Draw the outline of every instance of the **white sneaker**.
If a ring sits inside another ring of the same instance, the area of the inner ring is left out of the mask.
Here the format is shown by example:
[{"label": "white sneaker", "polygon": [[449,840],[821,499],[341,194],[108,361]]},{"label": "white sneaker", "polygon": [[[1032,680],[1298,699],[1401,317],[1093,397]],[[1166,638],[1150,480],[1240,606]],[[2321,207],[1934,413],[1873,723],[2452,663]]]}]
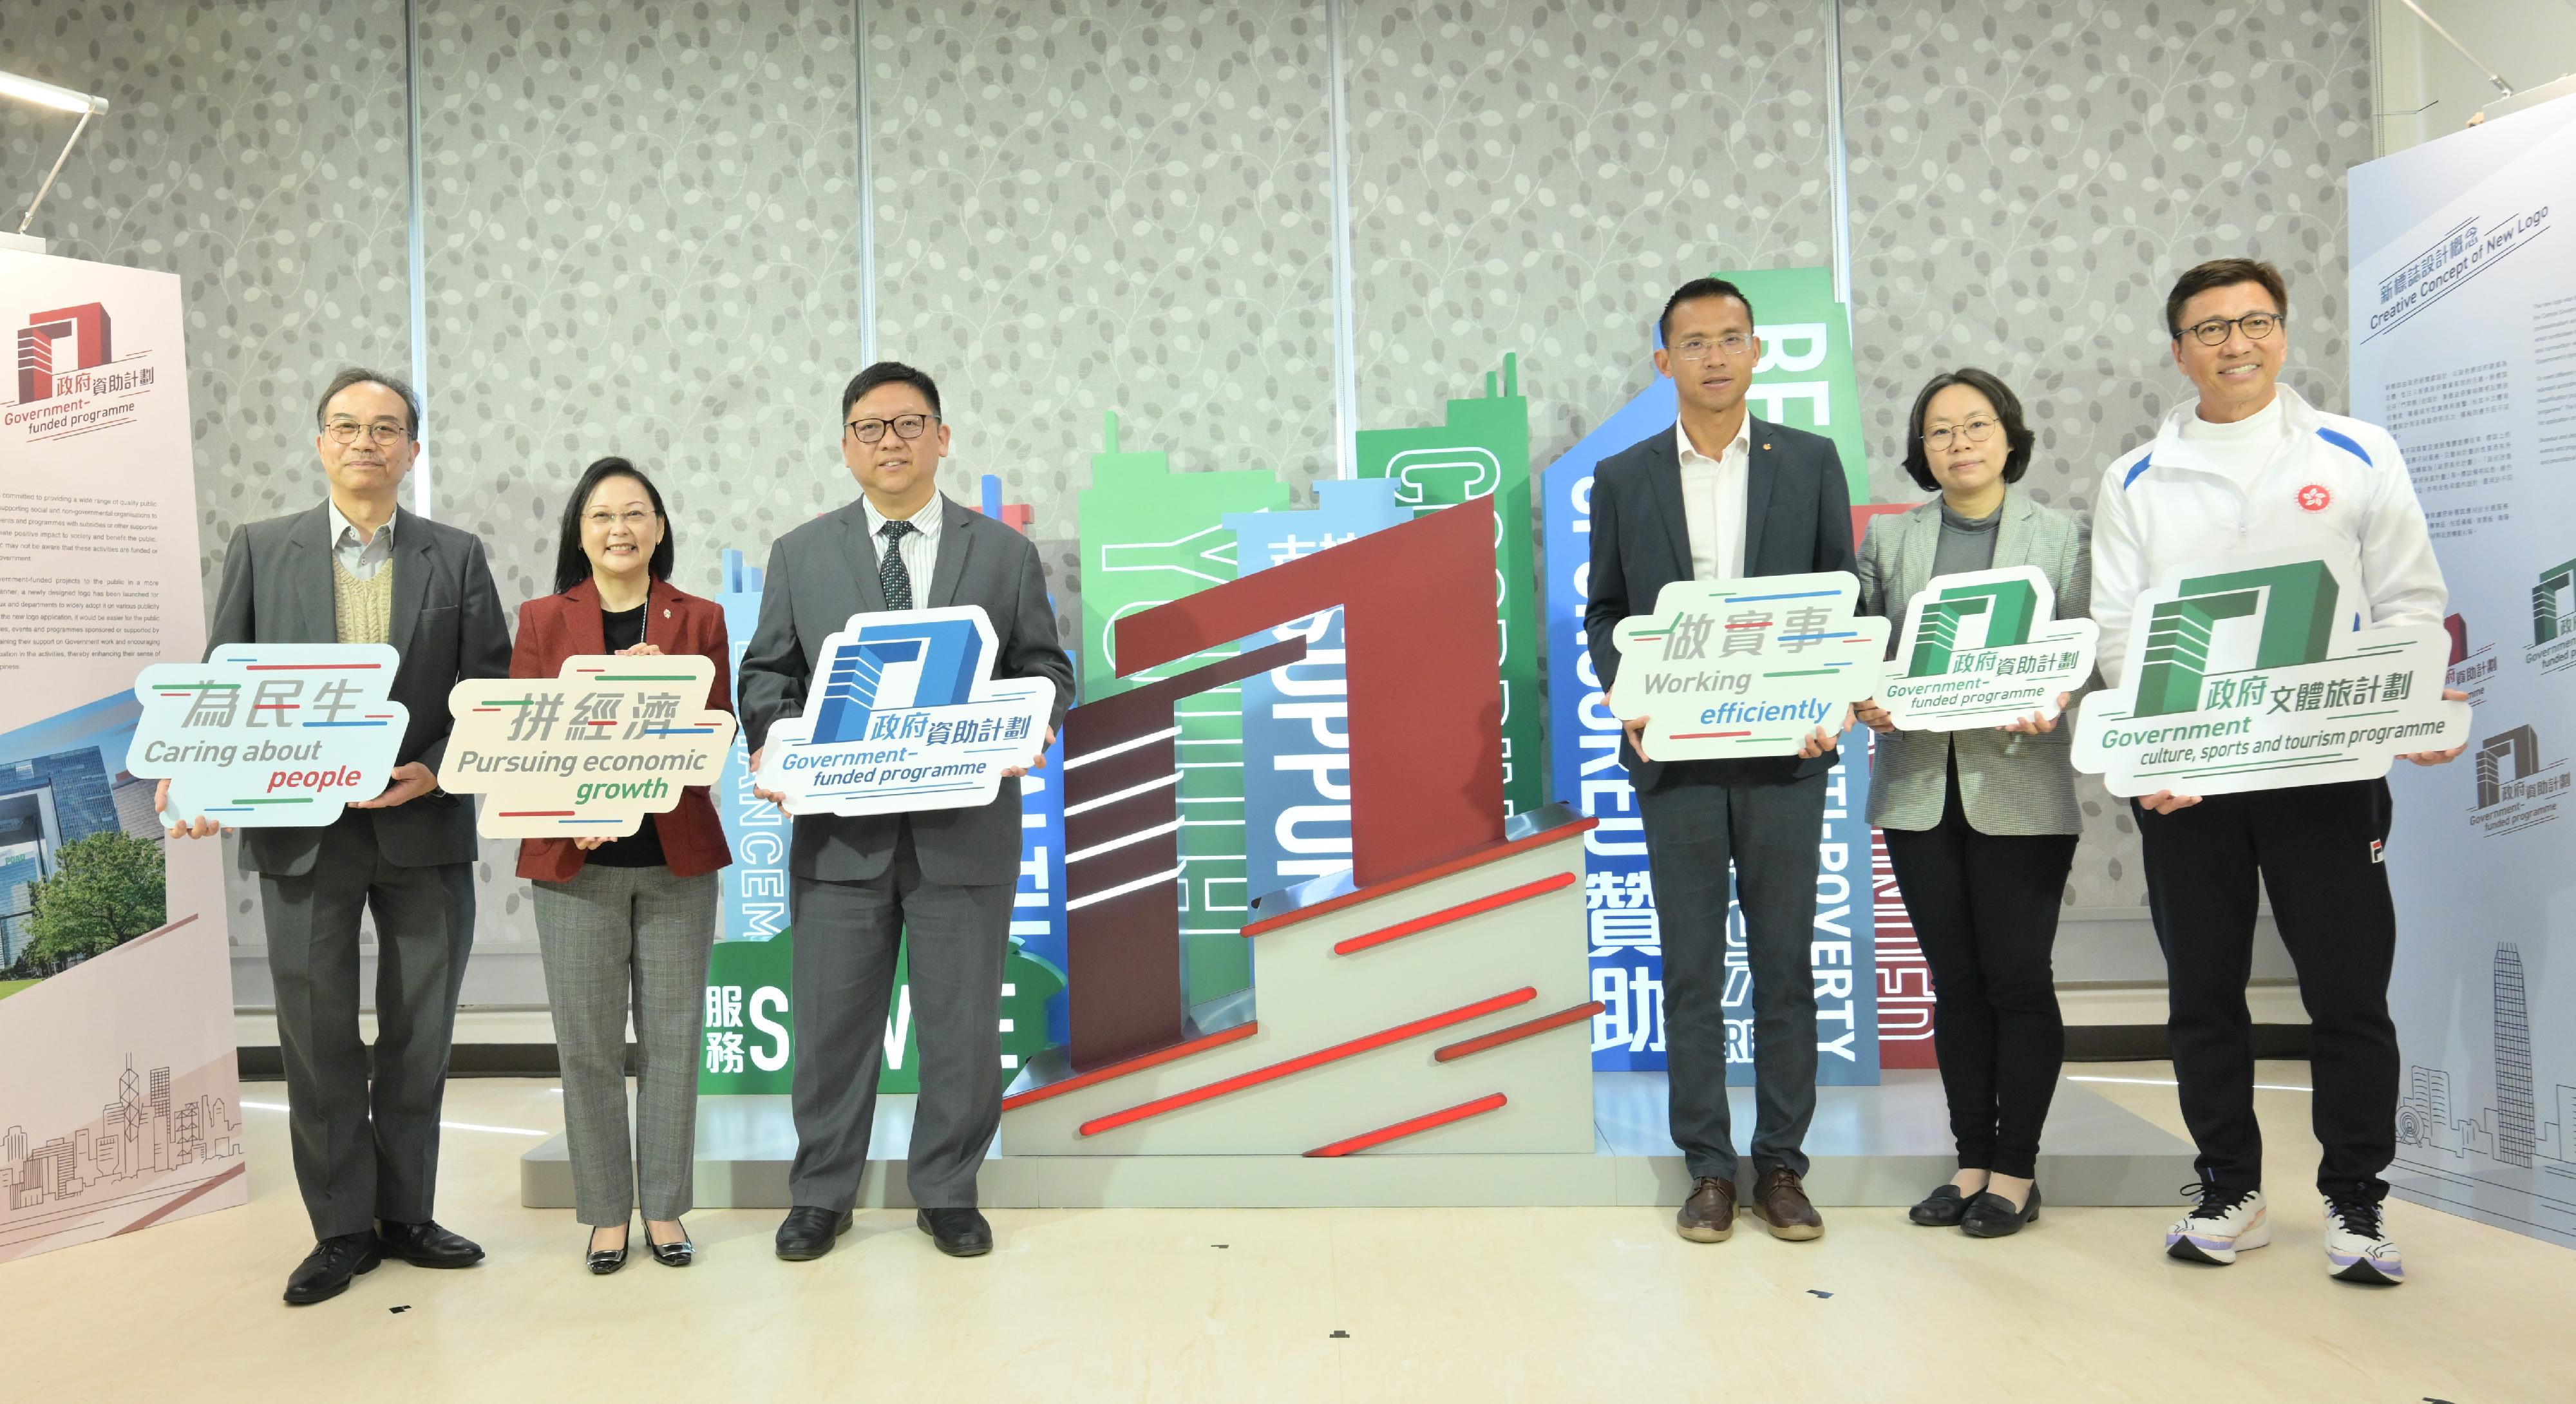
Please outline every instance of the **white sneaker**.
[{"label": "white sneaker", "polygon": [[2370,1201],[2329,1197],[2325,1201],[2325,1246],[2330,1276],[2346,1281],[2375,1285],[2401,1285],[2405,1279],[2401,1251],[2385,1235],[2379,1204]]},{"label": "white sneaker", "polygon": [[2183,1192],[2198,1195],[2198,1206],[2170,1227],[2166,1235],[2167,1253],[2176,1259],[2214,1265],[2233,1264],[2239,1252],[2268,1245],[2272,1235],[2261,1191],[2228,1192],[2208,1183],[2186,1186]]}]

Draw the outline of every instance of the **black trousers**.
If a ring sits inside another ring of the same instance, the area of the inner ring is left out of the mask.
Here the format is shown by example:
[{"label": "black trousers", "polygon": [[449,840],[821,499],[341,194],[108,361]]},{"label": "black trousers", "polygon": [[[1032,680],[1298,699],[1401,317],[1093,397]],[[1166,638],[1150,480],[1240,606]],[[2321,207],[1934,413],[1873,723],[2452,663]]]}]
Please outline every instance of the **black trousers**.
[{"label": "black trousers", "polygon": [[1954,763],[1941,819],[1927,831],[1883,830],[1895,877],[1932,975],[1936,1000],[1934,1041],[1961,1167],[2025,1178],[2034,1178],[2041,1133],[2063,1063],[2065,1037],[2050,963],[2066,881],[2078,842],[2077,835],[2008,836],[1983,834],[1967,822]]},{"label": "black trousers", "polygon": [[2296,972],[2310,1024],[2313,1127],[2323,1149],[2317,1184],[2324,1193],[2380,1200],[2387,1188],[2379,1173],[2393,1160],[2395,1115],[2400,1096],[2400,1052],[2386,1003],[2395,943],[2395,917],[2381,852],[2390,827],[2390,789],[2382,779],[2203,798],[2197,805],[2161,817],[2135,806],[2154,921],[2168,964],[2171,1041],[2182,1110],[2199,1150],[2202,1179],[2231,1191],[2261,1188],[2262,1146],[2253,1106],[2251,1024],[2246,999],[2259,877]]}]

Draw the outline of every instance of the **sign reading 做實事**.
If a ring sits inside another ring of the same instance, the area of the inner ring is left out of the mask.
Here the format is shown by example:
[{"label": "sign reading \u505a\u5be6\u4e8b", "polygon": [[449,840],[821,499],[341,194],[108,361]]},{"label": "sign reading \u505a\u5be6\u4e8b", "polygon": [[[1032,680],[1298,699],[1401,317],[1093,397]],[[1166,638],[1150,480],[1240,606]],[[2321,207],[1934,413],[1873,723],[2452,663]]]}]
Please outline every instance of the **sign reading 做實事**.
[{"label": "sign reading \u505a\u5be6\u4e8b", "polygon": [[1631,615],[1614,631],[1622,662],[1609,699],[1615,715],[1647,722],[1642,734],[1645,755],[1656,760],[1726,759],[1797,753],[1817,729],[1838,737],[1848,724],[1850,704],[1875,693],[1880,683],[1889,627],[1885,618],[1854,616],[1859,582],[1846,571],[1717,581],[1675,581],[1662,588],[1652,614]]}]

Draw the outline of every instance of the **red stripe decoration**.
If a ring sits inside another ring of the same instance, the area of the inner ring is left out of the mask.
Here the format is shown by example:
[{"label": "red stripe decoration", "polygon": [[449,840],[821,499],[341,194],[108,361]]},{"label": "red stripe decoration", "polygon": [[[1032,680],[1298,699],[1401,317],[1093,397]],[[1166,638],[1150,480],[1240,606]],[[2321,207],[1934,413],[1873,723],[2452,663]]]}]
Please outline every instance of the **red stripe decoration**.
[{"label": "red stripe decoration", "polygon": [[1003,1099],[1003,1110],[1007,1111],[1187,1057],[1253,1035],[1259,1024],[1253,1021],[1219,1032],[1097,1068]]},{"label": "red stripe decoration", "polygon": [[1556,874],[1337,942],[1332,949],[1339,955],[1347,955],[1574,885],[1578,877],[1569,872]]},{"label": "red stripe decoration", "polygon": [[381,665],[371,664],[312,664],[294,665],[272,664],[267,665],[245,664],[245,671],[302,671],[325,670],[378,670]]},{"label": "red stripe decoration", "polygon": [[1493,1093],[1470,1101],[1419,1116],[1304,1152],[1307,1158],[1338,1158],[1408,1136],[1500,1109],[1508,1103],[1503,1093]]},{"label": "red stripe decoration", "polygon": [[1594,1001],[1441,1047],[1434,1052],[1435,1061],[1445,1063],[1557,1028],[1586,1021],[1601,1013],[1606,1007],[1603,1002]]},{"label": "red stripe decoration", "polygon": [[1188,1090],[1085,1122],[1078,1133],[1087,1137],[1236,1092],[1531,1001],[1537,996],[1534,987],[1526,987],[1513,991]]},{"label": "red stripe decoration", "polygon": [[575,815],[576,811],[500,811],[497,817],[570,817]]},{"label": "red stripe decoration", "polygon": [[1360,887],[1312,904],[1246,923],[1240,934],[1249,938],[1365,902],[1552,843],[1574,839],[1600,825],[1597,817],[1586,818],[1516,840],[1511,840],[1395,878]]}]

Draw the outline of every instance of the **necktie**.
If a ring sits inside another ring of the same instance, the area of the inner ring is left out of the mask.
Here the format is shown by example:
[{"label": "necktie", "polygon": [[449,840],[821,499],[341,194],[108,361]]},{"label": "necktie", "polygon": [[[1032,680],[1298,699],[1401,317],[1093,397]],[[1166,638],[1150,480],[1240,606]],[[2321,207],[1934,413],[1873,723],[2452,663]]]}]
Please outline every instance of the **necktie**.
[{"label": "necktie", "polygon": [[903,537],[916,529],[907,521],[887,521],[878,531],[884,543],[880,553],[880,584],[888,609],[900,611],[913,609],[912,581],[901,555],[900,544]]}]

